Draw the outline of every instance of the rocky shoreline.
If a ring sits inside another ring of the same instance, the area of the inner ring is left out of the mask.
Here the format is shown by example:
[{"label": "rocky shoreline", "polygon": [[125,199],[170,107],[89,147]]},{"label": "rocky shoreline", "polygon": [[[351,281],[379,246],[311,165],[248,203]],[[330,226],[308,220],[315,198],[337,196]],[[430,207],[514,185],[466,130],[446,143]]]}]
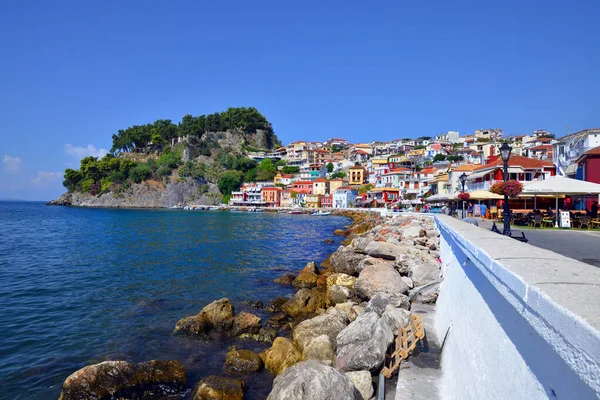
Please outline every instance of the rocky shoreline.
[{"label": "rocky shoreline", "polygon": [[[210,303],[197,314],[180,319],[174,327],[174,334],[203,338],[229,336],[269,343],[270,347],[257,354],[249,350],[233,347],[228,350],[223,369],[223,376],[206,376],[193,386],[192,399],[243,399],[246,382],[253,379],[252,374],[264,368],[275,377],[269,399],[371,399],[374,393],[374,379],[381,369],[395,332],[409,323],[411,302],[435,303],[437,297],[441,272],[439,257],[439,234],[431,217],[417,215],[385,217],[366,212],[343,211],[336,213],[353,218],[353,225],[335,233],[346,237],[345,243],[318,266],[311,261],[296,275],[289,274],[275,279],[277,284],[292,285],[299,290],[290,298],[277,298],[263,309],[270,314],[266,322],[247,310],[236,314],[229,299],[223,298]],[[180,394],[186,384],[184,367],[177,361],[152,361],[132,365],[123,361],[110,361],[85,367],[69,376],[63,385],[60,399],[160,398]]]}]

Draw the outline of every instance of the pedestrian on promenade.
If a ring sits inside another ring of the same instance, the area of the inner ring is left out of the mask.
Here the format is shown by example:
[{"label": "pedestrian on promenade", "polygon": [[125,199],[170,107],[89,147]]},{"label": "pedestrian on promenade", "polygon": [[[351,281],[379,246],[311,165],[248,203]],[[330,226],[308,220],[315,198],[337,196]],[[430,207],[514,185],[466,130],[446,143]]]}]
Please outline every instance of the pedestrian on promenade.
[{"label": "pedestrian on promenade", "polygon": [[468,215],[471,219],[473,216],[473,204],[470,202],[468,206]]},{"label": "pedestrian on promenade", "polygon": [[597,200],[592,203],[590,215],[593,218],[597,218],[598,216],[598,210],[599,208]]},{"label": "pedestrian on promenade", "polygon": [[485,204],[481,204],[481,217],[484,219],[488,218],[487,217],[487,206]]}]

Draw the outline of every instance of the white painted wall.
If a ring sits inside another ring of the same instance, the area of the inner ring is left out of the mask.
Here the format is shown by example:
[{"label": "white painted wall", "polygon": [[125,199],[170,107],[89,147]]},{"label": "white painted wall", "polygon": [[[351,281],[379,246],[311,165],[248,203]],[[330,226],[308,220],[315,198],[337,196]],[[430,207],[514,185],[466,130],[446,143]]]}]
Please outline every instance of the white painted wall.
[{"label": "white painted wall", "polygon": [[438,337],[446,339],[442,354],[442,399],[597,399],[600,394],[600,335],[599,331],[600,269],[514,240],[443,215],[437,215],[436,220],[441,233],[441,255],[444,277],[437,303],[436,326]]}]

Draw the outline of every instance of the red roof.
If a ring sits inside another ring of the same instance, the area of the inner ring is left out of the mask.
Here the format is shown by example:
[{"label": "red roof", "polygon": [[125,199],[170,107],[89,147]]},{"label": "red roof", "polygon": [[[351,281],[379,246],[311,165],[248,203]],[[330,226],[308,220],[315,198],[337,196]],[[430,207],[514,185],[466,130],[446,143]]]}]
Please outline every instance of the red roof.
[{"label": "red roof", "polygon": [[296,185],[300,185],[303,184],[308,185],[312,185],[313,182],[311,181],[297,181],[292,184]]},{"label": "red roof", "polygon": [[292,174],[286,174],[282,175],[282,178],[292,178],[295,176]]},{"label": "red roof", "polygon": [[284,190],[280,187],[265,187],[261,190],[266,191],[281,191]]},{"label": "red roof", "polygon": [[[508,165],[511,166],[521,167],[525,169],[539,168],[548,167],[554,167],[554,164],[552,162],[525,157],[517,155],[512,155],[509,160]],[[503,167],[503,161],[500,157],[498,160],[489,164],[483,165],[473,170],[480,170],[487,169],[493,167]]]},{"label": "red roof", "polygon": [[323,178],[319,178],[314,181],[315,182],[327,182],[327,180]]},{"label": "red roof", "polygon": [[600,155],[600,146],[593,148],[585,152],[584,155]]},{"label": "red roof", "polygon": [[551,151],[552,149],[552,145],[538,145],[540,146],[535,146],[528,149],[531,150],[535,151],[542,150]]}]

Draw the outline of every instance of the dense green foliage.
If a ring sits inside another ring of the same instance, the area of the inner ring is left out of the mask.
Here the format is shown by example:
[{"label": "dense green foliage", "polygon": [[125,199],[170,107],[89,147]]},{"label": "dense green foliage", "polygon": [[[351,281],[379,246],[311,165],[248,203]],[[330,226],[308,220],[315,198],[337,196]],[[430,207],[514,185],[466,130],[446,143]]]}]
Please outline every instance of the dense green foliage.
[{"label": "dense green foliage", "polygon": [[284,174],[295,174],[299,173],[300,169],[298,166],[284,166],[281,171]]},{"label": "dense green foliage", "polygon": [[446,156],[443,154],[436,154],[433,159],[433,162],[445,161],[446,160]]},{"label": "dense green foliage", "polygon": [[[111,150],[112,154],[119,151],[128,152],[138,150],[160,150],[174,138],[189,136],[200,138],[205,132],[221,132],[229,130],[238,129],[248,133],[252,133],[261,130],[265,131],[267,144],[269,148],[280,144],[273,131],[271,123],[254,107],[230,108],[224,112],[205,115],[195,117],[189,114],[184,116],[178,125],[173,124],[171,120],[158,120],[151,124],[141,125],[135,125],[126,129],[122,129],[112,136],[113,144]],[[203,155],[210,155],[209,146],[205,146],[201,149]]]},{"label": "dense green foliage", "polygon": [[331,175],[331,179],[345,178],[347,173],[339,171],[337,172],[336,172]]},{"label": "dense green foliage", "polygon": [[271,159],[263,159],[256,169],[256,181],[264,181],[273,180],[277,169],[273,163]]},{"label": "dense green foliage", "polygon": [[334,167],[333,163],[329,162],[326,166],[327,170],[329,173],[333,172]]}]

